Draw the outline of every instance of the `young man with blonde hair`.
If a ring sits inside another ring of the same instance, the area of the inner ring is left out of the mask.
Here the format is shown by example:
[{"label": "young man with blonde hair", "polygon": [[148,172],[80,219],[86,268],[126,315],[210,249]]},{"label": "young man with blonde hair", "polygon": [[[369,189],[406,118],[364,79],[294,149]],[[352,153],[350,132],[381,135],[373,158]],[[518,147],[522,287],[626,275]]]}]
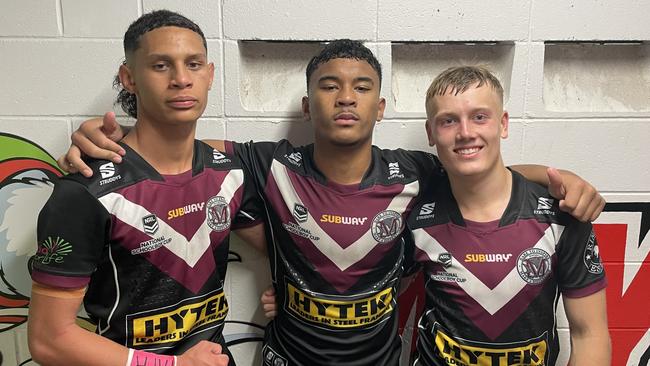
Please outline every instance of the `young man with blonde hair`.
[{"label": "young man with blonde hair", "polygon": [[606,282],[596,240],[591,224],[581,222],[559,210],[558,202],[548,194],[547,189],[506,168],[501,158],[500,141],[508,136],[509,117],[503,106],[503,90],[498,79],[483,67],[464,66],[447,69],[436,78],[427,91],[426,104],[427,118],[426,129],[430,144],[437,147],[438,156],[445,170],[443,178],[427,184],[419,202],[412,210],[408,222],[416,246],[415,257],[425,271],[426,305],[419,326],[417,365],[554,365],[558,356],[559,342],[556,326],[556,306],[561,293],[569,322],[571,342],[570,365],[609,365],[610,353],[604,290]]}]

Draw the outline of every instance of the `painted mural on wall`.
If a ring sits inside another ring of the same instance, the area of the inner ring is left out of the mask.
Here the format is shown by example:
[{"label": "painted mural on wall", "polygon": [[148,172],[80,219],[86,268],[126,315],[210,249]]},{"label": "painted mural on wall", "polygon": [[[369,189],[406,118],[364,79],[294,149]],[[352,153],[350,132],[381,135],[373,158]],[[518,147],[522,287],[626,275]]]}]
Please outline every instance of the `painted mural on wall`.
[{"label": "painted mural on wall", "polygon": [[[26,326],[31,284],[27,263],[36,250],[36,222],[38,213],[51,193],[54,181],[62,175],[53,157],[35,143],[17,136],[0,133],[0,336]],[[610,283],[607,289],[608,312],[613,349],[613,365],[649,365],[650,355],[650,234],[650,202],[616,202],[607,204],[606,209],[594,226]],[[260,312],[258,299],[269,280],[267,259],[235,240],[232,248],[226,284],[231,310],[224,334],[227,342],[240,364],[259,364],[259,350],[263,335],[265,321]],[[413,349],[418,317],[423,305],[420,291],[424,282],[420,276],[400,298],[400,322],[405,345],[401,359],[405,365]],[[5,361],[15,360],[17,365],[33,364],[25,351],[9,350],[5,344],[0,350]],[[81,314],[80,322],[87,324]]]}]

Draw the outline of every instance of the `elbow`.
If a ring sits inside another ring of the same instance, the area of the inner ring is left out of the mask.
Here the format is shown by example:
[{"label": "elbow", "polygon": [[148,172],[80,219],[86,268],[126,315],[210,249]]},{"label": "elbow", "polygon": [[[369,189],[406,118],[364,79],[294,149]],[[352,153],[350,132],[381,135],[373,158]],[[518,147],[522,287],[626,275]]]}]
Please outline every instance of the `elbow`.
[{"label": "elbow", "polygon": [[33,361],[38,364],[45,365],[52,365],[56,364],[56,351],[53,344],[49,341],[49,337],[45,334],[43,330],[35,329],[32,325],[28,329],[28,347]]}]

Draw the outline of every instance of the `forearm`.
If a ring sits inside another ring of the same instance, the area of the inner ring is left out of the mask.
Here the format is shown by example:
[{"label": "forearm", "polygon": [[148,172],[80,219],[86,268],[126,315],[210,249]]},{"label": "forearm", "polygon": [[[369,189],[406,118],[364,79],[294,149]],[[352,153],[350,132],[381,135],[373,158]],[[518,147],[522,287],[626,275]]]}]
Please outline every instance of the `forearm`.
[{"label": "forearm", "polygon": [[50,332],[38,326],[38,321],[30,319],[29,326],[30,340],[29,344],[33,359],[40,364],[58,366],[124,366],[127,361],[129,349],[103,337],[85,330],[74,324],[59,330]]},{"label": "forearm", "polygon": [[[511,169],[517,172],[525,177],[529,180],[542,185],[548,188],[549,182],[547,171],[547,167],[542,165],[526,164],[521,164],[517,165],[510,166]],[[563,173],[566,171],[559,170]]]},{"label": "forearm", "polygon": [[30,303],[28,329],[28,344],[32,357],[37,363],[45,365],[60,365],[125,366],[128,356],[128,349],[116,343],[82,328],[76,324],[76,316],[85,291],[81,289],[75,290],[64,290],[44,286],[34,283],[32,289],[32,295]]},{"label": "forearm", "polygon": [[568,365],[573,366],[581,366],[585,365],[592,366],[609,366],[611,362],[611,349],[610,340],[608,334],[595,335],[575,335],[571,334],[571,353]]}]

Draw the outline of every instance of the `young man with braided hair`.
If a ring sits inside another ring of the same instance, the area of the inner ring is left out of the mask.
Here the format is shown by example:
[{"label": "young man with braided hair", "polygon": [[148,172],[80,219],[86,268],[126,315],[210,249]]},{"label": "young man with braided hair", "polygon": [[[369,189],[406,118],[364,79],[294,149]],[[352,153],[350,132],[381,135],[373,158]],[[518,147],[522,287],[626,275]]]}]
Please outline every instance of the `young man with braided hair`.
[{"label": "young man with braided hair", "polygon": [[[125,111],[138,120],[119,145],[128,152],[120,165],[104,160],[89,161],[90,168],[96,173],[92,179],[73,174],[61,179],[40,214],[38,225],[38,251],[31,261],[33,285],[29,316],[29,347],[35,361],[47,365],[183,366],[202,365],[229,365],[229,359],[222,332],[228,308],[223,289],[228,256],[228,240],[231,229],[249,227],[238,231],[249,238],[248,232],[262,232],[261,224],[248,210],[253,200],[241,162],[235,155],[219,152],[194,138],[197,120],[205,109],[214,71],[213,63],[208,62],[205,36],[197,25],[180,14],[163,10],[147,13],[131,24],[124,36],[125,63],[120,66],[117,81],[121,89],[118,99]],[[94,335],[74,322],[81,302],[97,328]],[[265,247],[262,234],[258,245]]]}]

